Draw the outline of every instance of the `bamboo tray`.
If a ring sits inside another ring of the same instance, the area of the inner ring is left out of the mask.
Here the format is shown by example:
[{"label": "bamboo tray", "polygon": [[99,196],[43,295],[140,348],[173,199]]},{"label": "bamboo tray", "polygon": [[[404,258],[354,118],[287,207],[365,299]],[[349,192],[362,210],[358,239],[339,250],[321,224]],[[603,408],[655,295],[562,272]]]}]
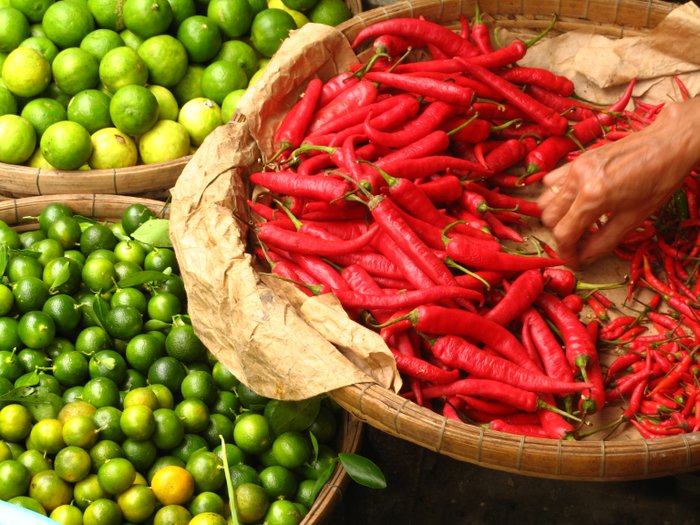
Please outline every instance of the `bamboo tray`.
[{"label": "bamboo tray", "polygon": [[[333,390],[330,394],[340,405],[366,423],[382,431],[458,460],[488,468],[535,477],[566,480],[613,481],[653,478],[700,469],[700,434],[695,433],[647,441],[636,437],[601,440],[564,441],[516,436],[449,420],[374,383],[359,383]],[[644,34],[657,25],[675,6],[659,0],[618,0],[613,2],[602,0],[512,0],[479,0],[481,11],[494,18],[495,24],[519,34],[537,34],[551,23],[553,12],[558,16],[552,35],[583,28],[614,38]],[[473,18],[475,3],[466,0],[399,2],[364,12],[337,27],[350,43],[361,29],[376,22],[391,18],[423,16],[451,28],[458,28],[460,13]],[[240,211],[245,184],[241,179],[252,166],[227,166],[215,163],[207,178],[208,193],[215,187],[227,193],[215,199],[214,207]],[[254,125],[242,118],[238,121],[245,130],[236,135],[241,140],[257,137]],[[202,202],[179,202],[176,190],[173,201],[174,210],[190,211]],[[232,223],[219,226],[224,235],[234,234],[236,226]],[[208,286],[210,277],[202,275],[196,284]],[[224,348],[224,353],[236,351],[230,346]],[[188,239],[187,249],[193,249],[192,239]],[[220,149],[232,146],[224,141]],[[285,94],[274,93],[282,100]],[[248,157],[254,159],[254,150]],[[197,228],[206,226],[198,222]]]},{"label": "bamboo tray", "polygon": [[[18,230],[37,229],[38,223],[28,217],[37,217],[46,205],[57,202],[67,205],[77,214],[105,221],[119,220],[124,209],[131,204],[138,203],[145,205],[156,217],[167,218],[170,213],[170,205],[160,200],[129,196],[106,194],[63,194],[37,196],[15,199],[11,198],[0,201],[0,219]],[[346,471],[339,464],[329,480],[322,489],[313,505],[300,525],[320,525],[328,522],[329,517],[340,501],[350,481]],[[347,411],[342,411],[335,447],[338,452],[356,453],[359,449],[365,425]]]}]

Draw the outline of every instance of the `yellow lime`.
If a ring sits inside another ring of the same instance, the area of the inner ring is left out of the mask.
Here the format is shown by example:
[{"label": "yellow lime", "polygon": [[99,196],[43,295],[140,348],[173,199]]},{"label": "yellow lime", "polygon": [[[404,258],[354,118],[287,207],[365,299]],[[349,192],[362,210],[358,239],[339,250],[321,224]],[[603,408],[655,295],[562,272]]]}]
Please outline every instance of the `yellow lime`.
[{"label": "yellow lime", "polygon": [[167,0],[126,0],[123,7],[123,14],[125,27],[141,38],[144,39],[166,32],[170,25],[173,15],[171,6]]},{"label": "yellow lime", "polygon": [[250,30],[251,38],[251,42],[254,48],[262,55],[269,58],[279,49],[283,40],[287,38],[291,30],[296,29],[296,23],[290,14],[281,9],[269,8],[257,14],[253,20]]},{"label": "yellow lime", "polygon": [[41,22],[43,15],[48,8],[55,0],[10,0],[9,4],[23,13],[30,22]]},{"label": "yellow lime", "polygon": [[29,22],[23,13],[19,10],[13,7],[4,7],[0,9],[0,52],[8,53],[17,47],[22,41],[31,36]]},{"label": "yellow lime", "polygon": [[200,15],[194,15],[184,20],[180,25],[177,31],[177,38],[184,46],[192,63],[204,63],[208,61],[217,54],[222,44],[222,37],[221,32],[217,24],[213,20],[206,16]]},{"label": "yellow lime", "polygon": [[86,2],[78,2],[70,0],[59,0],[49,6],[44,15],[42,21],[42,25],[47,37],[53,41],[59,48],[78,47],[83,38],[95,28],[94,20]]},{"label": "yellow lime", "polygon": [[188,101],[198,97],[202,97],[201,80],[204,70],[203,66],[195,64],[191,64],[188,68],[186,73],[182,80],[177,85],[173,87],[172,91],[179,105],[182,106]]},{"label": "yellow lime", "polygon": [[47,60],[51,64],[59,51],[57,46],[52,41],[46,37],[36,36],[32,36],[22,41],[19,47],[29,47],[34,49],[43,55]]},{"label": "yellow lime", "polygon": [[100,28],[91,32],[83,38],[80,44],[80,48],[88,52],[99,62],[100,62],[107,52],[118,47],[124,46],[123,38],[117,32],[111,29],[104,28]]},{"label": "yellow lime", "polygon": [[183,44],[168,33],[147,38],[139,47],[137,53],[146,64],[148,71],[148,83],[168,87],[175,86],[185,75],[188,65],[188,54]]},{"label": "yellow lime", "polygon": [[88,7],[97,25],[101,28],[109,29],[118,32],[122,31],[125,27],[123,17],[123,12],[124,0],[87,0]]},{"label": "yellow lime", "polygon": [[201,145],[205,138],[217,127],[221,124],[221,110],[219,105],[215,102],[209,99],[202,97],[198,97],[187,102],[181,107],[178,120],[187,130],[192,144],[196,146]]},{"label": "yellow lime", "polygon": [[46,58],[37,51],[29,47],[18,47],[9,53],[2,66],[2,80],[6,88],[16,95],[22,97],[34,97],[46,89],[51,81],[51,67]]},{"label": "yellow lime", "polygon": [[32,154],[36,145],[36,134],[32,125],[28,120],[20,116],[11,114],[8,114],[0,116],[0,162],[15,164],[23,164]]},{"label": "yellow lime", "polygon": [[288,6],[281,0],[271,0],[267,3],[269,8],[276,8],[281,9],[285,11],[290,14],[294,20],[298,29],[310,21],[308,17],[302,12],[296,9],[292,8]]},{"label": "yellow lime", "polygon": [[73,47],[61,50],[54,60],[51,67],[54,80],[59,88],[65,93],[71,96],[76,94],[84,90],[95,88],[99,84],[98,61],[90,53],[78,47]]},{"label": "yellow lime", "polygon": [[100,80],[107,90],[114,94],[119,89],[128,85],[145,85],[148,78],[148,69],[146,64],[136,51],[127,46],[123,46],[111,50],[107,52],[99,64],[99,76]]},{"label": "yellow lime", "polygon": [[25,165],[31,167],[35,168],[50,169],[55,169],[44,157],[42,153],[40,148],[36,148],[34,152],[30,157],[25,163]]},{"label": "yellow lime", "polygon": [[146,164],[158,163],[176,159],[188,155],[190,144],[190,138],[186,128],[178,122],[170,120],[159,120],[153,127],[142,135],[139,139],[139,151],[142,161]]},{"label": "yellow lime", "polygon": [[217,24],[224,35],[229,38],[237,38],[249,33],[250,28],[254,15],[253,9],[247,0],[210,0],[207,7],[207,16]]},{"label": "yellow lime", "polygon": [[37,137],[41,137],[46,129],[52,124],[66,119],[66,108],[57,100],[45,97],[41,97],[30,100],[22,109],[21,116],[27,119],[32,125],[36,133]]},{"label": "yellow lime", "polygon": [[258,56],[255,50],[248,43],[241,40],[231,39],[233,40],[227,40],[223,43],[219,52],[214,58],[215,61],[222,60],[234,63],[242,68],[249,79],[258,69]]},{"label": "yellow lime", "polygon": [[246,90],[244,89],[239,89],[231,92],[225,97],[221,106],[222,123],[227,123],[236,112],[238,103],[241,97],[245,94]]},{"label": "yellow lime", "polygon": [[201,81],[203,95],[221,105],[225,97],[231,92],[238,89],[244,89],[248,83],[248,79],[242,68],[233,63],[221,60],[214,62],[205,68]]},{"label": "yellow lime", "polygon": [[86,163],[92,151],[92,145],[89,134],[85,128],[78,123],[66,120],[49,126],[41,137],[40,144],[42,154],[49,163],[60,170],[77,170]]},{"label": "yellow lime", "polygon": [[314,23],[320,23],[328,25],[335,26],[347,20],[352,17],[352,13],[345,2],[342,0],[319,0],[313,8],[307,13],[310,21]]},{"label": "yellow lime", "polygon": [[132,138],[114,127],[109,127],[94,132],[91,137],[93,148],[92,154],[88,160],[90,167],[94,169],[106,169],[130,167],[136,165],[138,158],[138,152],[135,144]]},{"label": "yellow lime", "polygon": [[100,129],[112,126],[112,123],[109,110],[110,102],[110,97],[102,91],[95,89],[87,89],[78,93],[70,100],[67,110],[67,119],[81,124],[91,135]]},{"label": "yellow lime", "polygon": [[155,97],[158,103],[159,111],[159,119],[164,120],[176,120],[179,112],[179,107],[176,99],[173,93],[168,88],[158,85],[149,85],[148,88]]},{"label": "yellow lime", "polygon": [[9,90],[4,87],[0,86],[0,115],[9,114],[16,114],[18,110],[17,100],[14,96]]},{"label": "yellow lime", "polygon": [[158,103],[156,98],[146,87],[138,85],[128,85],[119,89],[112,97],[110,103],[110,115],[115,126],[123,132],[133,136],[140,135],[152,127],[158,119]]}]

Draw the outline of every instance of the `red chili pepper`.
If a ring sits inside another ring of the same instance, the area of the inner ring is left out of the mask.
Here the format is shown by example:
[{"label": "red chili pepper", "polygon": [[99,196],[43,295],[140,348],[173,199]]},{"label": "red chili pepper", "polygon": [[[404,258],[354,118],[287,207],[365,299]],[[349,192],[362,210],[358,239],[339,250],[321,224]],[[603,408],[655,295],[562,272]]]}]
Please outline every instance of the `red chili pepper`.
[{"label": "red chili pepper", "polygon": [[530,327],[530,334],[547,376],[564,381],[573,381],[574,377],[561,345],[554,335],[546,322],[536,309],[532,308],[528,308],[524,313],[522,317],[522,322]]},{"label": "red chili pepper", "polygon": [[[560,414],[544,408],[537,409],[537,416],[542,427],[550,438],[557,439],[562,439],[574,432],[575,428]],[[553,395],[549,394],[542,394],[542,400],[546,403],[553,406],[557,405]]]},{"label": "red chili pepper", "polygon": [[424,96],[450,104],[466,107],[470,106],[474,97],[474,91],[470,88],[466,87],[450,82],[446,82],[426,77],[422,78],[394,73],[384,72],[369,72],[365,76],[366,81],[380,83],[382,88],[387,87],[403,90],[403,91]]},{"label": "red chili pepper", "polygon": [[471,38],[479,52],[483,54],[493,52],[493,49],[491,41],[490,29],[484,22],[482,18],[478,1],[475,5],[475,10],[474,21],[471,30]]},{"label": "red chili pepper", "polygon": [[619,372],[624,370],[634,363],[642,360],[642,355],[638,353],[631,352],[623,354],[616,358],[609,366],[606,372],[605,383],[610,383],[615,375]]},{"label": "red chili pepper", "polygon": [[547,69],[535,67],[516,66],[502,70],[500,75],[505,79],[515,84],[522,84],[535,85],[541,88],[565,97],[572,95],[574,91],[574,85],[572,81],[566,77],[558,75]]},{"label": "red chili pepper", "polygon": [[541,425],[537,424],[527,425],[529,424],[521,424],[509,423],[501,419],[492,420],[489,425],[492,430],[523,436],[539,438],[551,438],[551,436]]},{"label": "red chili pepper", "polygon": [[276,130],[273,141],[277,150],[285,150],[291,148],[297,148],[301,143],[305,135],[318,104],[323,86],[323,82],[319,78],[314,78],[310,80],[302,97],[292,108],[284,118]]},{"label": "red chili pepper", "polygon": [[465,395],[485,398],[498,401],[527,412],[534,412],[538,407],[538,398],[535,392],[505,384],[499,381],[469,377],[443,385],[437,385],[424,388],[422,392],[425,398],[430,399],[439,397]]},{"label": "red chili pepper", "polygon": [[473,243],[465,236],[449,239],[446,244],[446,253],[450,258],[471,268],[512,272],[529,270],[564,264],[561,260],[545,257],[516,255],[493,249],[486,249]]},{"label": "red chili pepper", "polygon": [[380,228],[375,223],[364,233],[351,240],[340,240],[328,241],[313,235],[300,232],[295,232],[284,229],[269,223],[264,223],[258,231],[258,239],[262,242],[290,252],[321,256],[330,256],[355,252],[367,246]]},{"label": "red chili pepper", "polygon": [[654,387],[650,392],[648,396],[652,397],[658,393],[666,392],[671,389],[676,387],[680,378],[687,370],[694,361],[692,354],[686,354],[680,362],[658,383]]},{"label": "red chili pepper", "polygon": [[366,105],[354,108],[343,114],[312,130],[309,135],[305,138],[304,142],[315,144],[318,138],[350,128],[357,125],[361,125],[370,113],[379,115],[398,105],[410,104],[412,101],[416,101],[416,97],[406,94],[397,94],[393,96],[378,97],[377,101],[371,104]]},{"label": "red chili pepper", "polygon": [[461,180],[453,175],[447,174],[440,177],[420,183],[418,187],[434,204],[442,204],[457,201],[463,192],[463,186]]},{"label": "red chili pepper", "polygon": [[354,49],[366,39],[386,34],[391,34],[432,45],[446,55],[451,57],[458,56],[472,56],[478,53],[472,44],[449,29],[437,23],[425,19],[409,18],[396,18],[374,23],[362,29],[351,44]]},{"label": "red chili pepper", "polygon": [[519,109],[532,118],[532,120],[547,127],[553,135],[563,135],[569,126],[567,120],[551,109],[541,104],[536,100],[497,74],[469,60],[458,58],[456,59],[464,64],[466,72],[477,79],[502,93],[505,98]]},{"label": "red chili pepper", "polygon": [[465,394],[461,394],[450,397],[459,401],[463,409],[468,407],[484,413],[490,413],[496,415],[513,415],[517,409],[517,408],[503,402]]},{"label": "red chili pepper", "polygon": [[526,390],[534,392],[545,392],[559,394],[568,394],[578,392],[591,385],[586,383],[560,381],[529,370],[500,357],[492,355],[476,347],[462,338],[451,335],[439,337],[432,347],[432,351],[436,358],[448,366],[459,368],[479,378],[496,380]]},{"label": "red chili pepper", "polygon": [[543,369],[539,355],[531,336],[531,329],[528,323],[523,322],[521,325],[520,336],[520,340],[528,356],[532,362],[536,364],[539,370],[543,371]]},{"label": "red chili pepper", "polygon": [[345,290],[349,290],[349,286],[338,272],[330,265],[325,262],[320,258],[316,256],[296,253],[289,253],[289,258],[333,292],[337,292]]},{"label": "red chili pepper", "polygon": [[399,372],[411,377],[436,384],[443,384],[452,383],[458,380],[460,375],[459,371],[455,369],[451,370],[445,370],[417,357],[413,357],[394,351],[392,353],[395,359]]},{"label": "red chili pepper", "polygon": [[448,171],[454,173],[461,174],[472,173],[488,173],[489,169],[485,166],[452,156],[446,155],[438,155],[428,154],[431,156],[419,156],[407,158],[400,158],[396,157],[392,158],[388,155],[378,160],[375,164],[382,169],[394,177],[399,178],[403,178],[412,180],[425,178],[435,174]]},{"label": "red chili pepper", "polygon": [[377,98],[378,94],[378,90],[374,83],[365,80],[361,80],[340,93],[326,105],[321,107],[315,114],[310,125],[309,129],[313,132],[321,126],[334,119],[358,107],[368,105],[374,102]]},{"label": "red chili pepper", "polygon": [[350,88],[359,82],[359,80],[352,71],[344,71],[334,76],[324,83],[318,103],[318,107],[321,108],[327,105],[341,93]]},{"label": "red chili pepper", "polygon": [[351,190],[348,182],[329,176],[315,176],[301,175],[295,172],[287,170],[274,172],[256,172],[250,175],[250,181],[267,189],[271,192],[315,199],[320,201],[329,202],[341,199]]},{"label": "red chili pepper", "polygon": [[563,116],[572,121],[580,121],[590,117],[594,116],[596,109],[589,105],[568,97],[563,96],[533,84],[528,86],[527,90],[533,98],[556,111]]},{"label": "red chili pepper", "polygon": [[623,416],[627,419],[632,420],[636,416],[639,411],[642,400],[646,386],[646,381],[641,381],[636,384],[630,396],[627,407],[623,412]]},{"label": "red chili pepper", "polygon": [[598,301],[592,296],[588,296],[586,299],[587,304],[591,309],[596,318],[602,321],[606,321],[609,317],[606,308]]},{"label": "red chili pepper", "polygon": [[519,317],[538,297],[542,292],[544,288],[544,280],[542,274],[538,269],[523,271],[512,283],[509,287],[505,296],[490,310],[484,314],[485,318],[494,322],[502,326],[506,326]]},{"label": "red chili pepper", "polygon": [[478,193],[484,197],[489,206],[494,208],[511,209],[520,214],[532,217],[541,217],[541,210],[536,202],[524,198],[506,194],[489,189],[480,183],[466,181],[463,184],[464,189]]},{"label": "red chili pepper", "polygon": [[407,52],[410,48],[415,47],[415,43],[410,42],[409,40],[395,35],[385,34],[377,37],[372,44],[376,53],[383,53],[395,57],[402,55]]},{"label": "red chili pepper", "polygon": [[430,155],[435,155],[446,151],[449,145],[449,138],[445,132],[441,130],[436,130],[424,136],[415,142],[404,147],[393,151],[377,160],[376,165],[393,175],[398,176],[390,171],[389,166],[396,161],[410,159],[412,160],[425,158]]},{"label": "red chili pepper", "polygon": [[381,131],[372,126],[370,122],[365,121],[364,127],[364,131],[370,141],[377,143],[383,146],[394,148],[400,148],[405,146],[414,142],[426,134],[438,129],[443,121],[454,112],[454,107],[447,103],[438,100],[429,104],[418,117],[409,122],[400,129],[390,131]]},{"label": "red chili pepper", "polygon": [[582,311],[584,306],[584,302],[580,295],[574,293],[564,296],[562,299],[562,301],[566,307],[570,309],[573,312],[578,314]]},{"label": "red chili pepper", "polygon": [[500,143],[502,144],[486,155],[485,159],[485,163],[491,173],[499,173],[511,167],[524,158],[529,151],[528,146],[529,142],[514,139],[510,139]]},{"label": "red chili pepper", "polygon": [[431,288],[416,290],[408,290],[393,294],[363,294],[349,290],[332,290],[343,306],[349,308],[376,309],[394,309],[413,308],[426,303],[436,303],[450,299],[465,299],[471,301],[478,301],[482,298],[479,292],[458,286],[435,286]]}]

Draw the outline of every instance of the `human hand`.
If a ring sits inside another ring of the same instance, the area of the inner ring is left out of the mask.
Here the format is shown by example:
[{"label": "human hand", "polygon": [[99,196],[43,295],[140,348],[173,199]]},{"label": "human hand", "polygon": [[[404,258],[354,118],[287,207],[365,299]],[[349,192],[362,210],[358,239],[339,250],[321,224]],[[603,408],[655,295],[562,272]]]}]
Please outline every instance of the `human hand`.
[{"label": "human hand", "polygon": [[[700,160],[700,98],[670,105],[663,109],[655,121],[645,129],[608,145],[585,152],[575,160],[548,173],[543,179],[545,190],[537,201],[541,208],[543,223],[552,230],[560,256],[573,268],[586,264],[613,250],[627,232],[633,229],[666,202]],[[602,216],[610,212],[609,220],[594,234],[588,233],[591,226]]]}]

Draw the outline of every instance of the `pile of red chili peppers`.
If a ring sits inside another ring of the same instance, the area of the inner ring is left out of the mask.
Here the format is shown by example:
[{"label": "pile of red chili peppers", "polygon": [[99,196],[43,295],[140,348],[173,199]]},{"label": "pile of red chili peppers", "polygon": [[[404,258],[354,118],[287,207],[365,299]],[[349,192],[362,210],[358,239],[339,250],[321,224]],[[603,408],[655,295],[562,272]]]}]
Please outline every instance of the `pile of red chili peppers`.
[{"label": "pile of red chili peppers", "polygon": [[[664,241],[653,219],[628,237],[618,252],[631,260],[630,299],[641,285],[657,292],[640,316],[620,316],[606,324],[613,306],[598,289],[584,298],[590,308],[600,302],[599,318],[587,323],[581,319],[583,286],[549,247],[528,235],[530,222],[541,215],[536,204],[508,190],[536,182],[554,166],[588,147],[615,140],[651,121],[660,108],[637,102],[633,111],[627,110],[634,82],[610,108],[599,108],[574,99],[572,81],[544,69],[517,66],[530,44],[519,41],[498,48],[479,12],[471,24],[463,17],[460,33],[424,19],[392,19],[362,29],[352,46],[371,41],[376,54],[365,64],[350,69],[324,82],[314,78],[275,132],[278,152],[265,170],[249,176],[259,190],[249,204],[256,220],[257,254],[276,275],[295,283],[308,295],[332,292],[354,319],[378,330],[391,350],[406,384],[402,395],[449,418],[479,424],[505,432],[556,439],[582,437],[587,417],[613,400],[626,406],[620,421],[632,421],[646,437],[697,429],[698,423],[680,425],[678,418],[700,417],[700,391],[695,386],[696,361],[687,344],[700,332],[700,321],[693,317],[694,293],[686,284],[700,245],[687,228],[699,226],[697,201],[686,206],[693,211],[675,232],[685,239]],[[598,355],[601,340],[625,353],[606,370]],[[654,277],[652,266],[661,262],[672,278],[664,282]],[[676,316],[656,312],[661,299],[677,307]],[[640,334],[647,320],[664,330],[653,336]],[[683,196],[698,195],[691,177]]]}]

